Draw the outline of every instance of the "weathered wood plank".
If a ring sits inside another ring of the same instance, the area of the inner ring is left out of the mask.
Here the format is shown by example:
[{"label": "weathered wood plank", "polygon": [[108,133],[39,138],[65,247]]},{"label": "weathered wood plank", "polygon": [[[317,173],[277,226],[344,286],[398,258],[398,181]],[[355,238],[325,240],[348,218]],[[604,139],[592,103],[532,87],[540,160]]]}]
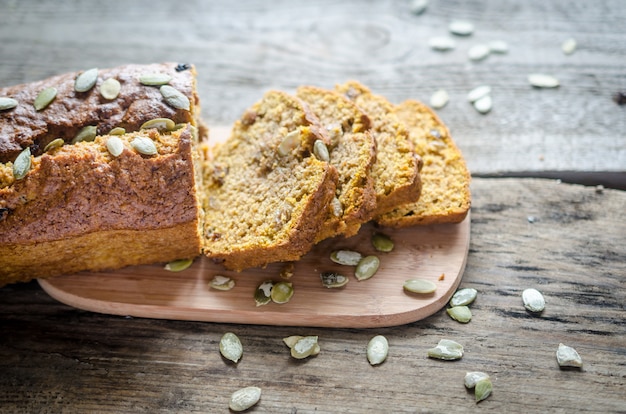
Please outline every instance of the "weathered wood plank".
[{"label": "weathered wood plank", "polygon": [[[558,183],[553,180],[513,179],[475,179],[473,183],[472,234],[469,259],[461,287],[475,287],[480,293],[472,307],[473,321],[464,325],[451,320],[443,310],[420,322],[383,329],[344,329],[273,327],[124,318],[74,310],[49,298],[34,283],[0,288],[0,407],[8,412],[226,412],[229,394],[242,386],[257,385],[263,389],[262,400],[253,412],[473,412],[623,412],[626,406],[626,327],[623,316],[626,297],[626,210],[626,192]],[[294,334],[319,334],[322,351],[317,357],[298,362],[291,359],[280,338]],[[493,376],[494,394],[476,407],[472,395],[463,388],[464,373],[471,370],[482,370]],[[445,362],[428,359],[425,352],[442,338],[451,338],[464,345],[466,354],[459,362]],[[222,333],[234,331],[244,343],[244,357],[235,367],[219,356],[218,343]],[[373,369],[365,360],[365,346],[374,334],[386,335],[390,343],[390,356],[384,364]],[[559,370],[554,355],[559,342],[575,347],[584,359],[583,370]],[[546,296],[546,310],[536,317],[524,311],[520,294],[526,287],[536,287]]]}]

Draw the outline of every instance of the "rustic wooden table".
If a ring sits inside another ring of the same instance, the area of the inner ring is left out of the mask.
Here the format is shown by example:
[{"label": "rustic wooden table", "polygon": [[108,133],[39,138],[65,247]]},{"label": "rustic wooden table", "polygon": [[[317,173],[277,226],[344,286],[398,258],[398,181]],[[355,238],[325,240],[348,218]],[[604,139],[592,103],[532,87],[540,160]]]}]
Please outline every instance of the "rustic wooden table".
[{"label": "rustic wooden table", "polygon": [[[431,1],[424,14],[414,15],[408,1],[355,1],[121,2],[20,1],[0,0],[0,86],[9,86],[83,68],[166,61],[192,62],[197,65],[204,117],[210,125],[228,125],[269,87],[290,91],[302,84],[328,86],[354,78],[396,102],[412,97],[426,102],[436,89],[447,89],[451,101],[438,113],[449,126],[473,173],[471,239],[467,266],[460,286],[479,290],[470,324],[458,324],[442,310],[423,320],[390,328],[344,329],[243,325],[129,318],[76,310],[49,297],[36,282],[0,287],[0,412],[227,412],[230,393],[249,384],[262,387],[263,396],[252,412],[626,412],[626,193],[618,189],[626,188],[626,109],[613,100],[616,93],[626,91],[626,8],[621,0],[523,1]],[[466,19],[476,24],[473,36],[456,39],[457,49],[444,53],[430,50],[428,39],[445,34],[452,19]],[[303,361],[292,360],[280,338],[295,334],[320,335],[320,355]],[[478,405],[462,383],[466,371],[483,370],[492,376],[494,393]],[[465,356],[455,363],[429,359],[426,352],[444,337],[465,345]],[[236,332],[244,346],[244,358],[236,365],[224,362],[218,351],[219,340],[226,331]],[[470,63],[466,54],[471,45],[500,39],[509,43],[509,53]],[[390,342],[389,359],[381,366],[371,367],[364,356],[368,340],[376,334],[384,334]],[[493,111],[479,115],[466,100],[467,91],[483,83],[492,86]],[[576,348],[585,362],[582,369],[559,369],[554,355],[560,342]],[[544,292],[546,311],[536,316],[524,310],[520,293],[531,286]],[[527,75],[538,71],[556,76],[562,85],[555,89],[535,89],[528,84]],[[571,56],[561,52],[561,43],[575,37],[579,47]]]}]

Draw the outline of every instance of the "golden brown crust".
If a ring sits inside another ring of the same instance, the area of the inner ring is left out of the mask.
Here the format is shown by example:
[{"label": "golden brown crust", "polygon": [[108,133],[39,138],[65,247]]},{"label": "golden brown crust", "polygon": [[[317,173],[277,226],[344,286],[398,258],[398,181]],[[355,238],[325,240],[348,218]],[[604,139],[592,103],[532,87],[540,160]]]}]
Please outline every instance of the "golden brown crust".
[{"label": "golden brown crust", "polygon": [[407,125],[411,139],[415,144],[416,151],[422,157],[424,165],[421,171],[423,186],[421,198],[415,203],[405,204],[386,214],[380,216],[376,219],[379,224],[392,227],[403,227],[415,225],[422,225],[461,222],[466,216],[471,206],[470,183],[470,174],[460,151],[454,142],[446,126],[430,108],[419,102],[412,100],[408,100],[396,106],[395,111],[401,121]]}]

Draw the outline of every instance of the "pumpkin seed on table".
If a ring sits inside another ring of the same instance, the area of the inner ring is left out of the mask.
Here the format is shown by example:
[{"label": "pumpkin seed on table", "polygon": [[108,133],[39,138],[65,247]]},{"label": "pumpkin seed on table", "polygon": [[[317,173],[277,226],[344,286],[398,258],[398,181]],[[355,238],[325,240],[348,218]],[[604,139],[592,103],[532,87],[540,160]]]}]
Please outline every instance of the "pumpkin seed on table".
[{"label": "pumpkin seed on table", "polygon": [[456,291],[452,297],[450,301],[450,307],[459,306],[466,306],[474,302],[477,296],[477,290],[472,288],[464,288]]},{"label": "pumpkin seed on table", "polygon": [[292,283],[288,282],[279,282],[274,284],[271,290],[271,294],[270,295],[271,299],[274,303],[281,304],[287,303],[293,297],[294,291]]},{"label": "pumpkin seed on table", "polygon": [[454,20],[449,23],[448,29],[450,33],[459,36],[469,36],[473,34],[474,30],[474,24],[468,21],[462,20]]},{"label": "pumpkin seed on table", "polygon": [[472,372],[466,372],[466,374],[464,380],[464,384],[466,388],[471,389],[475,387],[476,383],[480,380],[485,379],[490,379],[489,375],[483,372],[478,371],[474,371]]},{"label": "pumpkin seed on table", "polygon": [[508,53],[509,48],[507,43],[504,41],[499,40],[495,40],[488,43],[488,46],[492,54],[493,53],[500,54],[504,54]]},{"label": "pumpkin seed on table", "polygon": [[430,98],[430,105],[435,109],[440,109],[444,107],[449,101],[449,96],[448,94],[445,90],[441,89],[433,93]]},{"label": "pumpkin seed on table", "polygon": [[0,97],[0,111],[8,110],[17,107],[18,103],[18,101],[12,98],[6,97]]},{"label": "pumpkin seed on table", "polygon": [[559,86],[559,82],[557,78],[553,76],[538,73],[528,75],[528,82],[533,86],[537,88],[555,88]]},{"label": "pumpkin seed on table", "polygon": [[331,252],[330,259],[335,263],[348,266],[356,266],[363,257],[361,253],[355,251],[345,250],[338,250]]},{"label": "pumpkin seed on table", "polygon": [[164,269],[170,271],[175,272],[179,272],[184,270],[190,267],[193,262],[193,259],[182,259],[178,260],[175,260],[170,262],[165,265]]},{"label": "pumpkin seed on table", "polygon": [[472,46],[468,51],[468,58],[473,61],[479,61],[483,60],[489,56],[491,50],[490,49],[487,45],[479,44]]},{"label": "pumpkin seed on table", "polygon": [[410,10],[412,14],[418,15],[422,14],[427,8],[428,4],[428,0],[413,0],[410,5]]},{"label": "pumpkin seed on table", "polygon": [[100,87],[100,93],[105,99],[110,100],[116,99],[119,95],[121,88],[121,84],[117,79],[113,78],[109,78],[102,83]]},{"label": "pumpkin seed on table", "polygon": [[65,142],[62,138],[56,138],[47,144],[44,148],[44,153],[45,153],[54,149],[62,146],[66,143]]},{"label": "pumpkin seed on table", "polygon": [[338,288],[344,286],[349,282],[349,278],[341,274],[333,272],[321,272],[320,276],[323,286],[327,288]]},{"label": "pumpkin seed on table", "polygon": [[462,358],[463,354],[463,347],[458,343],[454,341],[446,339],[441,339],[437,346],[428,350],[428,356],[432,358],[444,360],[457,360]]},{"label": "pumpkin seed on table", "polygon": [[254,296],[255,302],[257,307],[260,306],[265,305],[271,302],[271,293],[274,283],[271,281],[265,281],[258,286],[255,291]]},{"label": "pumpkin seed on table", "polygon": [[97,135],[97,126],[85,126],[79,131],[73,139],[71,144],[75,144],[81,142],[90,142],[94,141],[94,140]]},{"label": "pumpkin seed on table", "polygon": [[438,51],[448,51],[452,50],[456,47],[456,43],[453,38],[441,36],[436,36],[438,37],[433,37],[429,39],[429,45],[431,49]]},{"label": "pumpkin seed on table", "polygon": [[453,319],[461,323],[466,323],[470,322],[472,315],[470,310],[467,306],[463,305],[461,306],[455,306],[447,309],[448,315]]},{"label": "pumpkin seed on table", "polygon": [[174,130],[176,125],[173,120],[166,118],[156,118],[145,122],[141,125],[140,129],[149,129],[153,128],[162,131],[169,131]]},{"label": "pumpkin seed on table", "polygon": [[222,337],[220,341],[219,346],[220,352],[223,357],[235,363],[237,363],[242,356],[243,352],[242,344],[240,340],[237,335],[231,332],[226,332]]},{"label": "pumpkin seed on table", "polygon": [[435,283],[431,281],[422,279],[410,279],[405,281],[403,288],[404,290],[412,293],[425,294],[429,294],[435,292],[437,287]]},{"label": "pumpkin seed on table", "polygon": [[560,367],[572,367],[581,368],[583,364],[582,359],[576,350],[573,348],[560,343],[556,353],[557,361]]},{"label": "pumpkin seed on table", "polygon": [[481,114],[485,114],[491,111],[493,103],[491,96],[487,95],[479,99],[474,102],[473,103],[474,108]]},{"label": "pumpkin seed on table", "polygon": [[251,386],[249,387],[241,388],[233,393],[230,398],[229,407],[231,411],[239,412],[247,410],[256,404],[257,404],[261,397],[262,390],[259,387]]},{"label": "pumpkin seed on table", "polygon": [[487,85],[483,85],[476,87],[469,92],[467,96],[468,101],[472,103],[473,103],[486,96],[490,95],[491,91],[491,87]]},{"label": "pumpkin seed on table", "polygon": [[83,72],[76,77],[74,87],[75,92],[86,92],[93,88],[97,82],[98,76],[98,68],[93,68]]},{"label": "pumpkin seed on table", "polygon": [[122,140],[119,137],[115,136],[111,136],[107,139],[106,143],[106,147],[110,154],[114,156],[114,157],[118,157],[122,153],[124,149],[124,145]]},{"label": "pumpkin seed on table", "polygon": [[24,178],[27,175],[31,168],[31,152],[29,147],[27,147],[18,155],[13,164],[13,175],[15,180],[19,180]]},{"label": "pumpkin seed on table", "polygon": [[372,235],[371,241],[373,246],[377,251],[384,252],[391,252],[394,248],[394,243],[390,237],[382,233],[377,232]]},{"label": "pumpkin seed on table", "polygon": [[39,93],[35,99],[33,105],[36,111],[40,111],[46,108],[55,98],[57,94],[57,89],[53,87],[48,87],[39,92]]},{"label": "pumpkin seed on table", "polygon": [[[291,347],[291,356],[296,359],[304,359],[312,355],[316,355],[320,352],[320,348],[318,342],[318,336],[303,336],[296,339]],[[288,346],[287,342],[285,342]]]},{"label": "pumpkin seed on table", "polygon": [[147,73],[141,75],[139,79],[140,83],[147,86],[159,86],[164,85],[170,82],[172,78],[170,75],[163,73]]},{"label": "pumpkin seed on table", "polygon": [[530,289],[525,289],[522,293],[522,298],[524,306],[527,310],[531,312],[536,313],[542,312],[545,308],[545,300],[542,294],[537,290],[533,288],[528,288]]},{"label": "pumpkin seed on table", "polygon": [[475,399],[476,403],[477,403],[487,398],[491,393],[493,389],[493,386],[490,378],[483,378],[476,382],[474,391],[475,395]]},{"label": "pumpkin seed on table", "polygon": [[572,54],[576,50],[577,44],[576,40],[572,38],[569,38],[563,42],[561,48],[564,54],[568,55]]},{"label": "pumpkin seed on table", "polygon": [[385,336],[381,335],[376,335],[368,341],[367,350],[367,359],[371,365],[376,365],[380,364],[385,361],[388,355],[389,346],[388,341]]},{"label": "pumpkin seed on table", "polygon": [[232,278],[220,275],[215,275],[211,281],[209,282],[209,286],[214,289],[222,291],[226,291],[230,290],[235,287],[235,282]]},{"label": "pumpkin seed on table", "polygon": [[156,155],[158,152],[155,144],[153,140],[147,137],[137,136],[130,143],[133,148],[139,153],[145,155]]},{"label": "pumpkin seed on table", "polygon": [[166,102],[171,106],[178,109],[190,110],[190,101],[186,96],[176,89],[168,85],[164,85],[160,87],[160,91]]},{"label": "pumpkin seed on table", "polygon": [[355,277],[360,281],[366,280],[374,276],[378,270],[380,265],[380,261],[378,257],[373,255],[364,257],[360,260],[356,267],[355,272]]}]

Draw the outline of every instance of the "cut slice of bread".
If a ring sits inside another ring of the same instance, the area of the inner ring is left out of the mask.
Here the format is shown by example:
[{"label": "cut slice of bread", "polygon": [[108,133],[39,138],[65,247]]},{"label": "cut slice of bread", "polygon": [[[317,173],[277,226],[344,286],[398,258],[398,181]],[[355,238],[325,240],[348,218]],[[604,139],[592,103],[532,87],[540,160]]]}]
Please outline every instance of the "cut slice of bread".
[{"label": "cut slice of bread", "polygon": [[406,125],[417,152],[422,158],[424,163],[421,173],[423,186],[421,198],[416,202],[403,205],[388,213],[379,216],[376,220],[379,224],[394,227],[403,227],[415,225],[424,225],[440,223],[454,223],[462,221],[466,216],[470,208],[471,201],[470,192],[470,175],[463,157],[460,151],[454,142],[446,126],[430,108],[419,102],[412,100],[408,100],[396,106],[395,112],[400,120]]},{"label": "cut slice of bread", "polygon": [[363,223],[369,221],[376,206],[376,196],[371,171],[376,158],[376,143],[370,132],[370,119],[354,103],[335,91],[309,86],[303,86],[297,89],[296,96],[304,101],[318,118],[330,136],[330,144],[327,148],[329,152],[329,162],[337,169],[339,178],[335,197],[331,203],[320,231],[316,241],[339,235],[347,237],[355,235]]},{"label": "cut slice of bread", "polygon": [[258,102],[248,109],[234,125],[230,137],[215,149],[204,169],[204,254],[232,270],[263,266],[272,262],[297,260],[312,247],[336,189],[337,171],[328,163],[318,159],[312,154],[315,140],[329,141],[316,118],[299,99],[278,91],[270,91]]},{"label": "cut slice of bread", "polygon": [[409,139],[407,130],[395,114],[393,105],[383,97],[372,93],[368,88],[356,81],[350,81],[335,88],[338,91],[354,102],[368,115],[372,124],[371,131],[376,141],[377,149],[377,158],[372,170],[377,204],[375,212],[375,217],[395,209],[398,205],[416,201],[420,198],[421,182],[419,171],[421,167],[421,159],[416,155],[412,143]]}]

